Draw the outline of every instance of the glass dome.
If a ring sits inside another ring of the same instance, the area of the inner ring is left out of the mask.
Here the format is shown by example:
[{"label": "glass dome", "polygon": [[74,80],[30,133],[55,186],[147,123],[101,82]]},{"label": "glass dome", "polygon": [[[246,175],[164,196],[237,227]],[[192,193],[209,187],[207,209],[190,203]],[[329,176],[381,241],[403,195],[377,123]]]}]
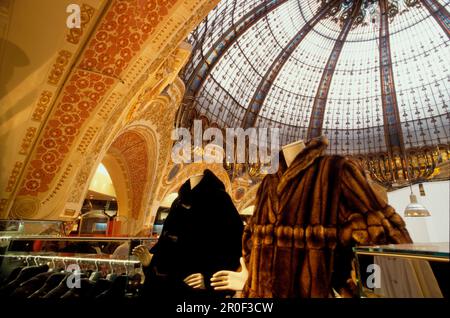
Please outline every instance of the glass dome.
[{"label": "glass dome", "polygon": [[428,146],[448,145],[449,141],[450,45],[450,1],[438,0],[327,0],[275,0],[255,1],[222,0],[190,36],[189,40],[195,49],[183,75],[187,88],[184,111],[190,110],[190,119],[204,117],[213,127],[279,127],[282,144],[323,134],[330,140],[328,152],[351,155],[388,152],[398,148],[406,149]]}]

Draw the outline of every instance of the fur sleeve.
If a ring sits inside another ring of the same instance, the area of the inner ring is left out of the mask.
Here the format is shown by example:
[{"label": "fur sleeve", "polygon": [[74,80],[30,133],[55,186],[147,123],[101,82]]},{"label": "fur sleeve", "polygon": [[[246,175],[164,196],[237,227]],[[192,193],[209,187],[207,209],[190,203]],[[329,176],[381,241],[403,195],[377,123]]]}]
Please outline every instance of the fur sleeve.
[{"label": "fur sleeve", "polygon": [[346,160],[341,171],[341,195],[338,209],[339,213],[338,220],[338,230],[339,242],[335,257],[335,272],[333,275],[333,285],[339,292],[342,296],[350,297],[356,295],[356,286],[354,281],[350,279],[351,267],[353,257],[352,246],[359,245],[377,245],[393,243],[408,243],[412,242],[403,220],[387,202],[385,198],[378,192],[373,189],[365,175],[364,171],[357,163],[350,160]]},{"label": "fur sleeve", "polygon": [[397,243],[410,243],[412,241],[406,228],[404,221],[386,201],[383,197],[376,192],[371,186],[368,181],[363,170],[355,162],[348,160],[344,165],[341,176],[342,196],[341,206],[339,208],[339,219],[342,226],[340,233],[341,242],[348,246],[353,244],[362,245]]}]

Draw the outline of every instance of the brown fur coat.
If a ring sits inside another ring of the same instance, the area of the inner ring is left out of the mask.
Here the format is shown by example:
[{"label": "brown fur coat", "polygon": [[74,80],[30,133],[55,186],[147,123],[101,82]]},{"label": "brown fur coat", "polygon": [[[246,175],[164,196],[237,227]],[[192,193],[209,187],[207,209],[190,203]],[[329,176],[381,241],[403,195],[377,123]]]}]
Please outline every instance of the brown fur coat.
[{"label": "brown fur coat", "polygon": [[278,173],[266,176],[259,187],[254,214],[244,232],[243,243],[243,254],[250,274],[243,292],[243,297],[330,297],[333,287],[340,292],[344,288],[351,274],[352,246],[391,243],[407,243],[411,241],[404,222],[391,206],[371,188],[362,170],[356,163],[339,156],[322,155],[328,143],[324,137],[311,140],[287,169],[281,152],[280,165]]}]

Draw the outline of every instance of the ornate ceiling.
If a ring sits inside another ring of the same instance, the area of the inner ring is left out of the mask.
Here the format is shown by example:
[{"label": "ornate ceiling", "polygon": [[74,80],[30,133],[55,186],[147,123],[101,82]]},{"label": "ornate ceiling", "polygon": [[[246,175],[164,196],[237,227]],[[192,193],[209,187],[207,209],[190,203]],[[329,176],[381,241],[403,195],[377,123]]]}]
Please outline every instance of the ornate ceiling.
[{"label": "ornate ceiling", "polygon": [[[127,215],[135,221],[133,226],[138,227],[150,221],[157,208],[156,195],[164,190],[161,184],[170,155],[171,144],[170,135],[176,112],[184,92],[184,84],[178,77],[179,70],[186,64],[192,47],[183,41],[215,5],[218,1],[195,0],[116,0],[108,1],[86,0],[82,1],[62,0],[56,4],[54,0],[1,0],[0,6],[0,146],[2,150],[0,180],[0,218],[71,219],[77,216],[96,168],[107,156],[112,157],[111,162],[126,175],[121,189],[124,205],[119,204],[119,214]],[[74,30],[67,27],[67,6],[75,3],[81,7],[81,29]]]},{"label": "ornate ceiling", "polygon": [[187,86],[184,111],[185,119],[204,116],[212,124],[221,127],[280,127],[282,144],[323,134],[330,139],[329,152],[350,155],[381,153],[391,153],[401,150],[426,146],[448,145],[450,134],[449,124],[450,80],[449,64],[450,48],[450,0],[379,0],[320,1],[316,0],[276,0],[254,1],[222,0],[190,36],[189,40],[194,47],[193,54],[184,72],[184,79]]}]

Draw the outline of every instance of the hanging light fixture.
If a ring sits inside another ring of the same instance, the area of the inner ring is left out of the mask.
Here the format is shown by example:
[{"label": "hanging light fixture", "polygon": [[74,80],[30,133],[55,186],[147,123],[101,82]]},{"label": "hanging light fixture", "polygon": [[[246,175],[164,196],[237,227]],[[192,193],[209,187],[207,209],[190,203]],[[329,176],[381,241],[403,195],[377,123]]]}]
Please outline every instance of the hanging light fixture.
[{"label": "hanging light fixture", "polygon": [[406,207],[404,213],[405,218],[406,217],[424,217],[431,216],[430,212],[426,209],[426,207],[419,203],[418,204],[417,198],[415,194],[414,195],[411,188],[410,201],[410,202]]},{"label": "hanging light fixture", "polygon": [[416,195],[413,192],[410,170],[409,161],[405,151],[403,151],[403,154],[405,159],[407,171],[410,190],[410,202],[406,207],[404,212],[404,216],[407,217],[426,217],[431,215],[429,211],[422,204],[418,203]]}]

